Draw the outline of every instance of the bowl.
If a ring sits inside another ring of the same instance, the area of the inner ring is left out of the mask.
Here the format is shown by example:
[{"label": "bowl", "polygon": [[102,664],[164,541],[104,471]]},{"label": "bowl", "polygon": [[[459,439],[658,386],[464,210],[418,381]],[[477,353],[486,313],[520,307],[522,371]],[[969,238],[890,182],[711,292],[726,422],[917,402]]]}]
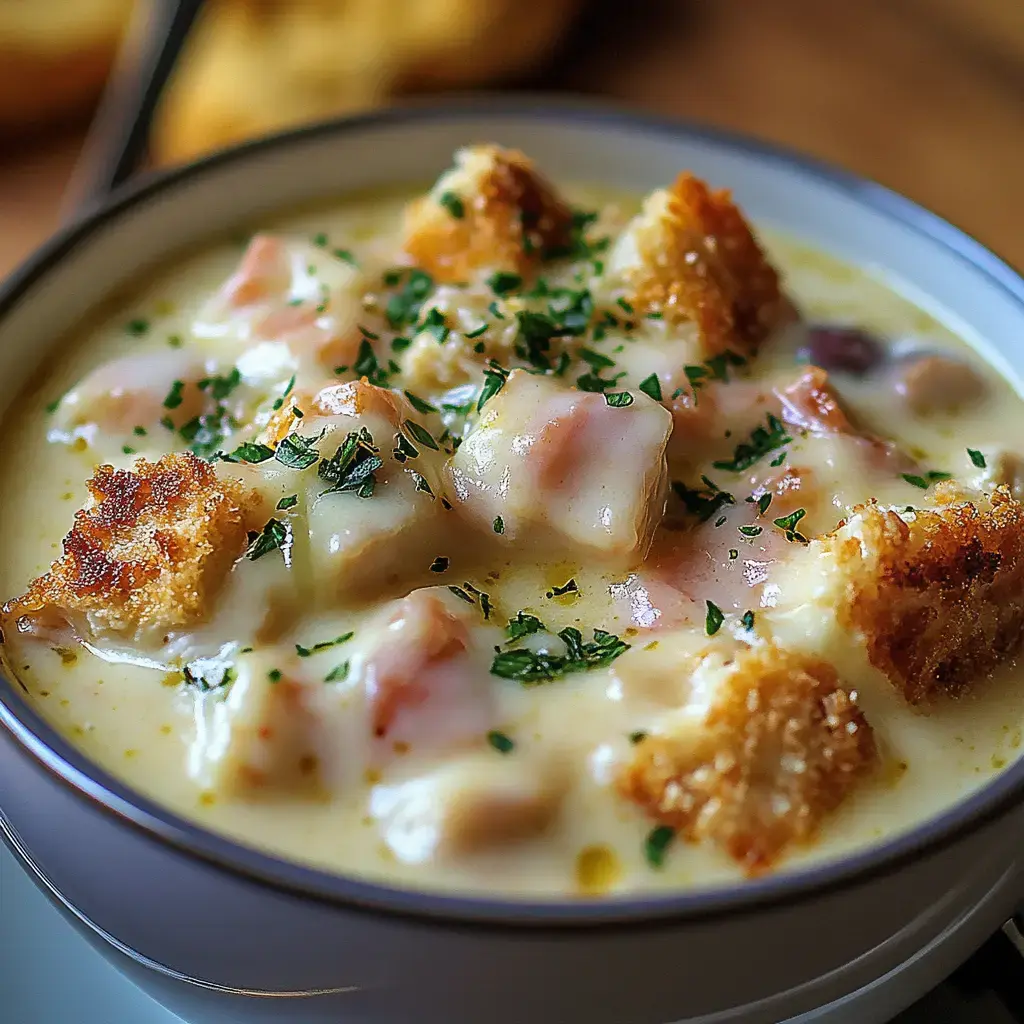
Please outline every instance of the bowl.
[{"label": "bowl", "polygon": [[[157,806],[93,765],[39,716],[13,680],[0,679],[0,832],[37,884],[90,941],[144,989],[190,1021],[464,1024],[578,1021],[596,1024],[813,1020],[865,1024],[890,1018],[943,978],[1009,916],[1024,887],[1019,876],[1024,836],[1024,762],[1017,762],[968,798],[911,830],[838,860],[727,887],[655,896],[548,902],[419,893],[326,873],[283,861],[209,832]],[[132,186],[43,246],[0,290],[0,401],[6,405],[56,351],[62,336],[98,303],[175,254],[291,206],[327,199],[355,189],[429,180],[462,143],[485,140],[522,148],[556,179],[583,179],[642,192],[670,180],[682,167],[732,190],[754,220],[784,229],[855,263],[879,267],[953,326],[1014,382],[1024,370],[1024,283],[1006,264],[946,222],[879,186],[749,139],[575,102],[531,97],[410,106],[309,127],[231,149]]]}]

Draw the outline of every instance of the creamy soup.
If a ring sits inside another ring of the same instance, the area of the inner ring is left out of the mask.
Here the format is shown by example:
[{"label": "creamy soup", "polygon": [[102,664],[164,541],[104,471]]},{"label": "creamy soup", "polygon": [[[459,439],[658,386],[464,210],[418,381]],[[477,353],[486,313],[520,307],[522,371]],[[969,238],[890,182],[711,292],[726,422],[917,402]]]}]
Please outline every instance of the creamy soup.
[{"label": "creamy soup", "polygon": [[641,199],[546,180],[524,155],[484,146],[465,149],[425,195],[361,197],[287,218],[178,262],[73,342],[5,420],[2,556],[6,663],[40,711],[90,757],[137,790],[207,827],[297,861],[418,887],[563,896],[699,886],[779,871],[880,840],[950,805],[1018,756],[1024,700],[1016,659],[1022,640],[1022,465],[1011,445],[1024,434],[1021,400],[959,337],[877,275],[748,224],[726,195],[687,175]]}]

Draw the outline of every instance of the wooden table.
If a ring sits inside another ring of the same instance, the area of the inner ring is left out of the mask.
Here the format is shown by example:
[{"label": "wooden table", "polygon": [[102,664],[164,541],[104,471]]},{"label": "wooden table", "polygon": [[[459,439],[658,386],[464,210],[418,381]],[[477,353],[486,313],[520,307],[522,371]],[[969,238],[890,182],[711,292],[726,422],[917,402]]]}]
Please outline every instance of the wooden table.
[{"label": "wooden table", "polygon": [[[874,178],[909,195],[966,228],[1018,266],[1024,266],[1024,4],[1017,0],[664,0],[594,0],[596,4],[548,77],[548,85],[614,97],[646,109],[704,120],[792,145]],[[82,129],[73,129],[15,150],[0,141],[0,275],[56,227],[58,202],[82,139]]]}]

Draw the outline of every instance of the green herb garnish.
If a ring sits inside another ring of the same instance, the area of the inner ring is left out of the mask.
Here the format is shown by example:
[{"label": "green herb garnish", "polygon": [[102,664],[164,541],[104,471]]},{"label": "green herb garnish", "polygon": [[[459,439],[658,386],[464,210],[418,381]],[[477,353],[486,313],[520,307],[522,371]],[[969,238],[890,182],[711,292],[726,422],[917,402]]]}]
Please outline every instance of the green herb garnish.
[{"label": "green herb garnish", "polygon": [[296,652],[299,657],[308,657],[322,651],[345,643],[354,637],[354,631],[349,631],[330,640],[319,642],[308,648],[295,643],[295,648]]},{"label": "green herb garnish", "polygon": [[724,616],[720,608],[710,600],[706,600],[706,619],[705,626],[707,635],[712,636],[718,632],[724,620]]}]

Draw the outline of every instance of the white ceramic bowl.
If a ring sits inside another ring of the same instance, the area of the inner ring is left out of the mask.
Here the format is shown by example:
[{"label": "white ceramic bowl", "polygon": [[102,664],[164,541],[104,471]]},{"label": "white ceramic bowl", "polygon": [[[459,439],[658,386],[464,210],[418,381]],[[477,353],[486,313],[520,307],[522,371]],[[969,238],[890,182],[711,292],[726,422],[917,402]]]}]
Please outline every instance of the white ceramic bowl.
[{"label": "white ceramic bowl", "polygon": [[[675,1021],[769,1023],[802,1014],[860,1024],[886,1019],[934,985],[1007,917],[1020,895],[1019,865],[1024,833],[1024,762],[1013,765],[973,796],[912,831],[831,864],[712,891],[585,902],[534,903],[418,894],[310,870],[233,843],[168,813],[99,770],[44,722],[14,683],[0,678],[0,831],[47,894],[135,981],[192,1021],[346,1022],[659,1024]],[[516,98],[412,107],[326,124],[250,144],[138,184],[47,244],[0,289],[0,409],[6,406],[41,365],[58,358],[58,340],[99,301],[176,253],[298,203],[329,199],[356,188],[430,180],[461,144],[486,140],[521,147],[556,179],[587,179],[641,191],[666,183],[683,167],[732,190],[748,213],[857,263],[881,266],[942,315],[1015,381],[1024,369],[1024,282],[996,257],[944,221],[876,185],[745,139],[563,101]]]}]

